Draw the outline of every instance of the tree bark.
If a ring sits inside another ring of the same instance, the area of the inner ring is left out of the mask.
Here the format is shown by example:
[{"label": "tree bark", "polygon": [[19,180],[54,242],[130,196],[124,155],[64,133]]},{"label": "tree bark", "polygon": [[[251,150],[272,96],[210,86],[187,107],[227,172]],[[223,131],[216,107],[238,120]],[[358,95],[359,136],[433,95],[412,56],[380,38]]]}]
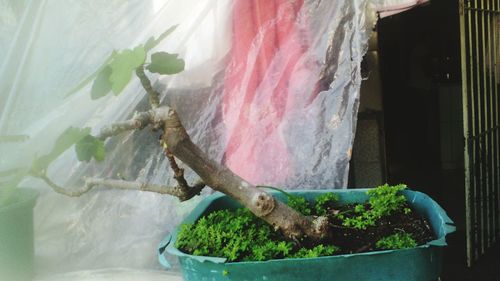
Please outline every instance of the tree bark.
[{"label": "tree bark", "polygon": [[168,115],[159,118],[164,120],[163,128],[164,132],[162,141],[166,144],[165,148],[197,173],[206,185],[231,197],[238,201],[256,215],[283,232],[286,237],[293,239],[297,239],[307,237],[316,240],[321,239],[328,235],[328,226],[326,218],[320,217],[314,219],[303,215],[281,202],[275,199],[268,193],[252,185],[232,172],[226,167],[214,161],[192,142],[185,129],[182,125],[175,111],[169,108],[166,107],[162,108],[157,108]]}]

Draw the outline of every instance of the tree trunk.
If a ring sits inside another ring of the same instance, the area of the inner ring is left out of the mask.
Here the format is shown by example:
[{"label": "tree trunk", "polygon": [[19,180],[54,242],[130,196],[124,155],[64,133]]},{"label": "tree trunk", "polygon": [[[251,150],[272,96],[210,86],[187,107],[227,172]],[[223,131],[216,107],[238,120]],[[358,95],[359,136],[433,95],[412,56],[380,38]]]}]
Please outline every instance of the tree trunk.
[{"label": "tree trunk", "polygon": [[328,229],[326,217],[319,217],[314,219],[303,215],[278,200],[276,200],[268,193],[250,184],[235,174],[226,167],[212,160],[200,149],[192,142],[185,129],[182,125],[175,111],[167,107],[161,108],[167,116],[163,115],[164,127],[163,141],[169,151],[188,166],[199,175],[206,185],[231,197],[238,201],[256,215],[283,232],[285,236],[292,239],[307,238],[318,240],[328,235]]}]

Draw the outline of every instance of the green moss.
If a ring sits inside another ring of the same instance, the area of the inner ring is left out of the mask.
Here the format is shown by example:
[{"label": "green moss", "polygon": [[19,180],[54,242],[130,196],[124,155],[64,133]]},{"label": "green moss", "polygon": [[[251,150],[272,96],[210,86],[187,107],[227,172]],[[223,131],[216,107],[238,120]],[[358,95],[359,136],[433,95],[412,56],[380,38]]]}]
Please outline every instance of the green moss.
[{"label": "green moss", "polygon": [[[224,257],[230,261],[262,261],[271,259],[292,258],[307,258],[331,255],[340,250],[336,247],[331,245],[318,245],[305,248],[296,241],[287,241],[267,223],[253,215],[249,210],[240,208],[235,210],[221,210],[213,212],[201,218],[194,224],[186,224],[181,226],[176,243],[176,247],[185,252],[202,256]],[[358,204],[351,210],[338,214],[337,218],[342,220],[344,226],[360,229],[365,229],[369,226],[374,226],[379,218],[400,211],[406,214],[412,210],[406,207],[406,198],[398,193],[406,187],[405,185],[390,186],[386,184],[375,189],[368,191],[369,199],[366,204]],[[314,203],[309,202],[303,197],[293,195],[273,187],[265,187],[280,191],[286,195],[288,205],[299,212],[308,216],[312,215],[323,216],[331,214],[339,197],[333,193],[326,193],[317,197]],[[386,243],[397,245],[410,241],[405,237],[396,236],[390,239],[401,239],[399,240],[381,240],[380,245],[385,247]],[[401,244],[404,246],[413,244]]]},{"label": "green moss", "polygon": [[411,234],[406,233],[402,232],[404,233],[396,233],[392,235],[385,237],[381,239],[376,242],[376,247],[379,249],[383,250],[398,249],[413,248],[417,246],[417,244]]},{"label": "green moss", "polygon": [[386,184],[366,192],[369,196],[368,204],[357,204],[354,208],[354,215],[348,216],[342,215],[338,218],[343,220],[343,225],[347,227],[351,227],[359,229],[365,229],[370,226],[375,226],[378,219],[392,214],[398,211],[408,214],[411,213],[411,209],[406,207],[406,198],[399,193],[407,187],[403,184],[392,186]]},{"label": "green moss", "polygon": [[339,251],[339,248],[332,245],[325,246],[321,244],[311,249],[305,248],[301,248],[294,254],[290,257],[297,258],[313,258],[323,256],[327,256],[332,255],[336,252]]},{"label": "green moss", "polygon": [[289,195],[291,196],[288,196],[288,200],[287,205],[304,215],[308,216],[312,214],[312,211],[311,204],[303,197],[293,195]]},{"label": "green moss", "polygon": [[240,208],[235,210],[221,210],[213,212],[204,217],[200,218],[195,224],[186,224],[182,225],[177,238],[176,247],[185,252],[195,255],[205,256],[224,257],[231,261],[262,261],[272,259],[276,259],[297,257],[315,257],[329,255],[333,254],[337,249],[335,246],[326,246],[320,245],[310,249],[300,247],[294,242],[286,241],[266,223],[253,215],[249,210]]},{"label": "green moss", "polygon": [[317,197],[315,201],[315,207],[316,215],[320,216],[324,216],[327,215],[329,210],[333,209],[334,205],[339,199],[338,195],[334,193],[330,192],[329,193],[325,193]]},{"label": "green moss", "polygon": [[[176,244],[179,249],[195,255],[221,257],[225,257],[230,261],[240,260],[247,256],[252,255],[252,249],[257,245],[262,245],[269,241],[273,234],[270,226],[256,217],[248,209],[237,209],[235,210],[219,210],[199,219],[195,224],[185,224],[181,226]],[[275,257],[279,255],[278,251],[275,253],[266,255]]]}]

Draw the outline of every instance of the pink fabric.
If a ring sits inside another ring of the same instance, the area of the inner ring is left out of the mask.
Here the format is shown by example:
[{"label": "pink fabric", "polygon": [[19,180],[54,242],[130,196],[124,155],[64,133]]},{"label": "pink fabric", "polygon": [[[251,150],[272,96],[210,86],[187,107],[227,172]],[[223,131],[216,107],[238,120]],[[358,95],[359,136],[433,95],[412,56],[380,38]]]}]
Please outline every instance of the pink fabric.
[{"label": "pink fabric", "polygon": [[285,179],[290,172],[290,157],[283,135],[283,121],[288,103],[293,103],[289,88],[290,79],[296,66],[307,47],[303,46],[298,26],[296,22],[298,13],[303,4],[302,0],[293,1],[287,0],[235,0],[233,15],[233,40],[229,64],[226,72],[223,99],[223,117],[227,131],[227,146],[224,158],[225,164],[237,174],[253,184],[264,184],[268,181],[279,182]]}]

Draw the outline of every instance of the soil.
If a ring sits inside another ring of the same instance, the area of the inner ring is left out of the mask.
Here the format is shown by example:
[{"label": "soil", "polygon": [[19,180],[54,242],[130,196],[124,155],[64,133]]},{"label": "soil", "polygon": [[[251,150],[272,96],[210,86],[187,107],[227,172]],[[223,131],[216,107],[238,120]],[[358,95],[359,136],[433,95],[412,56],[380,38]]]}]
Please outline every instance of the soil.
[{"label": "soil", "polygon": [[[428,222],[423,218],[419,216],[416,212],[412,211],[409,215],[402,212],[397,212],[385,217],[380,218],[375,226],[369,227],[365,230],[347,227],[343,226],[341,220],[337,219],[333,216],[329,216],[333,234],[331,241],[325,241],[325,243],[330,243],[342,249],[338,254],[343,254],[367,252],[376,250],[375,243],[382,238],[393,234],[397,231],[410,233],[419,246],[435,239],[434,235]],[[332,210],[329,212],[343,212],[354,209],[354,205],[345,205],[338,207],[338,210]]]},{"label": "soil", "polygon": [[[422,245],[435,239],[429,223],[415,211],[407,212],[411,208],[407,203],[403,203],[399,211],[394,211],[389,215],[377,219],[374,226],[369,226],[365,229],[359,229],[352,227],[347,227],[342,224],[344,219],[360,215],[354,210],[357,204],[345,205],[330,204],[329,206],[325,206],[322,212],[326,210],[331,230],[331,235],[323,241],[314,241],[306,239],[302,239],[299,241],[293,241],[293,249],[289,254],[297,253],[301,248],[308,249],[312,249],[319,245],[328,246],[335,246],[336,249],[333,255],[359,253],[380,250],[376,246],[377,241],[381,239],[392,235],[396,233],[401,233],[410,234],[415,241],[417,245]],[[234,229],[215,226],[213,230],[223,231],[219,233],[211,234],[226,241],[221,244],[232,245],[228,250],[233,250],[234,245],[239,245],[241,237],[235,234]],[[191,228],[186,235],[186,242],[189,247],[187,248],[179,247],[182,251],[193,254],[189,249],[199,248],[191,243],[198,245],[200,240],[205,239],[209,231],[193,231]],[[264,245],[270,240],[275,242],[273,245],[286,240],[280,232],[275,232],[260,242],[264,244],[256,247],[266,248],[269,245]],[[243,260],[251,253],[245,252],[248,250],[239,249],[243,253],[238,253],[232,260],[237,261]],[[275,248],[271,258],[287,258]],[[215,256],[226,257],[221,253],[218,255],[212,255],[215,253],[209,251],[208,255]],[[365,210],[369,210],[369,203],[364,204]],[[318,252],[316,256],[322,256],[327,254]],[[191,233],[197,233],[198,236],[190,237]],[[345,217],[341,220],[338,216],[340,213]],[[212,244],[201,246],[211,248]],[[209,223],[210,224],[217,224],[217,220]],[[236,214],[232,221],[237,221]],[[315,215],[314,210],[311,215]],[[232,241],[233,237],[237,240]],[[316,208],[309,208],[313,210]],[[249,233],[252,231],[245,231]]]}]

